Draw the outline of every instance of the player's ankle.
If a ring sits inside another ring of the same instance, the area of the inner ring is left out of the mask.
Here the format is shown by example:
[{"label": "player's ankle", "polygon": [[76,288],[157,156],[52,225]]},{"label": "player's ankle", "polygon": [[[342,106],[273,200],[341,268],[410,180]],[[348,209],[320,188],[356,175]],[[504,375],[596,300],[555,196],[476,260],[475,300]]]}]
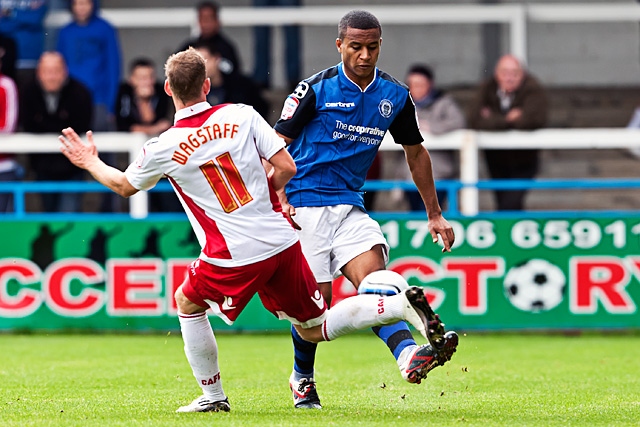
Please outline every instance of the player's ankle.
[{"label": "player's ankle", "polygon": [[417,346],[417,344],[413,344],[404,348],[401,352],[397,359],[397,363],[399,367],[400,366],[404,363],[411,353]]}]

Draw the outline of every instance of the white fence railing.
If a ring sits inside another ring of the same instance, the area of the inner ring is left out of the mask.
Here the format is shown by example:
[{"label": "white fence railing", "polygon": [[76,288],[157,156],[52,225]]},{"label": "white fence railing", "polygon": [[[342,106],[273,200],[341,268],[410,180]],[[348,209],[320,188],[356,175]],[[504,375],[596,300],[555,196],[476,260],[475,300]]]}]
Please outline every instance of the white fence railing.
[{"label": "white fence railing", "polygon": [[[508,27],[510,52],[527,61],[527,23],[532,22],[629,22],[640,21],[640,4],[631,3],[568,3],[546,4],[494,5],[405,5],[371,6],[366,8],[381,18],[384,24],[462,24],[501,23]],[[334,26],[345,12],[362,7],[362,5],[346,5],[337,6],[314,6],[274,8],[226,7],[221,9],[221,18],[225,26],[236,27],[259,25],[271,25],[276,26],[292,24],[307,25],[327,25]],[[196,32],[197,24],[195,8],[151,8],[109,9],[101,10],[102,15],[118,28],[190,28]],[[70,15],[65,10],[49,13],[45,24],[50,27],[59,27],[70,21]]]},{"label": "white fence railing", "polygon": [[[610,149],[640,147],[640,130],[620,128],[595,128],[593,129],[546,129],[534,131],[480,132],[469,130],[461,130],[437,137],[426,135],[424,144],[429,150],[454,149],[460,151],[460,181],[467,186],[461,190],[460,201],[460,212],[465,215],[476,215],[479,210],[478,188],[473,187],[478,183],[479,175],[480,149],[524,149],[535,148],[552,150],[557,149]],[[0,141],[0,152],[10,153],[59,152],[59,143],[55,134],[40,135],[19,133],[11,135],[3,135]],[[99,152],[127,152],[131,163],[148,137],[143,134],[133,133],[95,133],[95,141]],[[145,218],[148,212],[147,195],[143,192],[139,192],[131,198],[130,213],[133,218]],[[380,150],[400,150],[401,146],[395,143],[388,133],[382,143]]]},{"label": "white fence railing", "polygon": [[[3,135],[0,139],[0,153],[60,153],[60,144],[57,138],[58,134],[40,134],[19,133],[15,134]],[[95,133],[95,143],[100,153],[128,153],[129,163],[133,162],[144,143],[148,138],[144,133],[121,133],[115,132],[113,133]],[[148,198],[146,193],[139,192],[130,198],[130,215],[135,218],[143,218],[147,216],[148,212]]]}]

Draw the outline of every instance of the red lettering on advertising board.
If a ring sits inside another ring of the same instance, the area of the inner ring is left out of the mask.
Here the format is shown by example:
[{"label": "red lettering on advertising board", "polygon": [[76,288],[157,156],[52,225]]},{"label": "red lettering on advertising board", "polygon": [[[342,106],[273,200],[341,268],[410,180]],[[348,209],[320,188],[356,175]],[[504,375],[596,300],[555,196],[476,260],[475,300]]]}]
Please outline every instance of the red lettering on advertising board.
[{"label": "red lettering on advertising board", "polygon": [[597,311],[599,301],[609,313],[634,313],[636,309],[635,305],[626,288],[630,281],[630,275],[621,258],[601,256],[603,257],[571,257],[569,278],[570,294],[570,307],[572,312],[582,314],[591,314]]},{"label": "red lettering on advertising board", "polygon": [[164,307],[160,296],[163,289],[162,280],[164,261],[156,258],[146,259],[111,259],[107,261],[107,289],[110,296],[107,305],[107,311],[110,315],[119,316],[152,316],[162,314]]},{"label": "red lettering on advertising board", "polygon": [[[0,262],[0,317],[13,318],[25,317],[35,312],[41,305],[42,301],[39,290],[29,288],[25,287],[40,282],[41,273],[40,269],[36,264],[29,260],[21,259],[2,259]],[[19,284],[19,289],[12,295],[8,292],[9,284],[12,280]]]},{"label": "red lettering on advertising board", "polygon": [[[393,271],[403,276],[408,281],[412,278],[417,278],[422,284],[440,280],[443,275],[442,270],[437,263],[427,258],[415,257],[403,257],[392,262],[388,265],[388,269]],[[421,285],[424,293],[431,307],[436,311],[445,299],[445,293],[442,289]]]},{"label": "red lettering on advertising board", "polygon": [[[56,261],[49,265],[45,271],[42,282],[42,291],[48,306],[53,312],[64,316],[75,317],[84,317],[96,313],[104,304],[104,293],[100,290],[89,287],[96,284],[104,282],[104,272],[99,264],[89,259],[83,258],[69,258]],[[73,283],[81,285],[72,292]]]},{"label": "red lettering on advertising board", "polygon": [[487,279],[490,277],[501,277],[504,273],[504,259],[495,257],[480,258],[482,257],[475,257],[473,258],[449,258],[442,260],[442,265],[445,270],[451,273],[459,278],[459,309],[461,314],[485,314],[487,310]]}]

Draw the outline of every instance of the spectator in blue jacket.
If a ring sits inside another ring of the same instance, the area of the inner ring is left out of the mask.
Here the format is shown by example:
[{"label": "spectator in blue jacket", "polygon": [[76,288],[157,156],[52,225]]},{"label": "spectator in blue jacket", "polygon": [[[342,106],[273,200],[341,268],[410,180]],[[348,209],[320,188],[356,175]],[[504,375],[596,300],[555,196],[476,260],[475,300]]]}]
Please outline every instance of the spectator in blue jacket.
[{"label": "spectator in blue jacket", "polygon": [[98,2],[93,0],[71,0],[71,9],[74,21],[62,28],[59,34],[57,49],[63,56],[67,64],[70,76],[78,80],[86,86],[91,92],[94,104],[94,118],[92,127],[93,131],[115,131],[115,103],[121,78],[121,55],[117,31],[112,25],[97,15]]},{"label": "spectator in blue jacket", "polygon": [[44,47],[44,21],[48,8],[48,0],[1,0],[0,5],[0,34],[13,39],[17,46],[17,60],[16,67],[18,71],[16,76],[18,85],[22,86],[33,81],[37,64]]}]

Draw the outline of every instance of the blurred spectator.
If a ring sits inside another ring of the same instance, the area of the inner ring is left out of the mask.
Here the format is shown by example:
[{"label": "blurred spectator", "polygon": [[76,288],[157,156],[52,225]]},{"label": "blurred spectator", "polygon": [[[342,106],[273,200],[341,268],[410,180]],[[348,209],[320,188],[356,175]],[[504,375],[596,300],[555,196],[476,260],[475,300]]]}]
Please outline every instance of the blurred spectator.
[{"label": "blurred spectator", "polygon": [[[93,105],[90,92],[83,84],[68,75],[67,67],[61,54],[54,52],[44,52],[39,61],[36,74],[37,80],[26,87],[21,96],[20,117],[24,131],[31,133],[60,133],[63,128],[72,127],[80,132],[87,132],[91,127]],[[74,166],[60,153],[52,154],[31,154],[31,165],[39,181],[65,181],[82,180],[84,175],[82,170]],[[44,212],[76,212],[81,210],[82,194],[74,193],[43,193],[41,197]]]},{"label": "blurred spectator", "polygon": [[[142,132],[150,136],[156,136],[170,128],[171,124],[168,118],[170,111],[170,98],[164,91],[163,85],[157,82],[155,64],[148,58],[137,58],[132,61],[127,82],[121,83],[116,103],[117,130],[123,132]],[[182,211],[181,203],[173,192],[149,192],[149,212],[171,212]]]},{"label": "blurred spectator", "polygon": [[[544,90],[537,80],[525,70],[520,61],[514,55],[503,55],[495,66],[494,76],[480,86],[469,113],[468,120],[469,128],[488,131],[531,130],[541,128],[545,125],[547,118],[547,100]],[[484,150],[489,172],[492,179],[532,179],[538,171],[538,150],[522,149],[510,149],[506,150]],[[526,190],[496,191],[497,210],[523,210]]]},{"label": "blurred spectator", "polygon": [[93,0],[71,0],[71,9],[73,21],[61,29],[58,38],[57,50],[62,54],[67,64],[70,76],[84,84],[90,90],[94,103],[94,107],[92,131],[111,131],[115,130],[114,114],[115,110],[115,102],[121,78],[121,58],[118,34],[112,25],[97,15],[98,3]]},{"label": "blurred spectator", "polygon": [[[254,73],[253,77],[255,82],[263,88],[269,88],[271,83],[270,79],[271,75],[271,27],[267,26],[256,26],[254,29],[254,54],[255,60]],[[297,85],[301,77],[300,50],[300,27],[296,25],[288,25],[284,27],[284,43],[285,47],[284,51],[285,67],[288,89],[293,90]],[[302,5],[300,0],[253,0],[253,5],[257,7],[294,7]]]},{"label": "blurred spectator", "polygon": [[[464,114],[454,99],[450,95],[434,86],[435,77],[433,71],[428,65],[416,64],[409,68],[406,81],[415,104],[420,128],[421,131],[437,136],[465,127],[465,119]],[[457,179],[459,175],[459,162],[455,150],[430,150],[434,180],[436,180],[437,196],[441,207],[446,203],[447,191],[438,188],[437,181],[442,180]],[[425,207],[421,197],[417,191],[407,191],[406,195],[410,205],[410,209],[414,211],[424,211]],[[412,179],[403,153],[398,153],[403,157],[398,160],[398,171],[402,174],[400,178],[408,181]]]},{"label": "blurred spectator", "polygon": [[44,0],[1,0],[0,5],[0,31],[4,36],[12,38],[15,42],[17,50],[17,60],[16,64],[17,72],[15,80],[19,88],[33,81],[37,62],[43,51],[44,41],[44,21],[48,8],[48,2]]},{"label": "blurred spectator", "polygon": [[127,82],[121,84],[119,90],[116,102],[116,114],[117,130],[123,132],[142,132],[150,136],[157,136],[172,126],[169,119],[170,107],[170,99],[165,93],[162,84],[157,82],[155,64],[148,58],[137,58],[132,61]]},{"label": "blurred spectator", "polygon": [[[14,81],[9,77],[3,74],[3,52],[0,52],[0,134],[15,132],[17,126],[18,114],[18,95],[17,88]],[[22,169],[15,159],[14,155],[0,152],[0,182],[14,181],[20,178]],[[0,212],[8,212],[12,210],[12,206],[13,198],[11,193],[4,193],[0,192]]]},{"label": "blurred spectator", "polygon": [[212,48],[210,44],[206,43],[198,43],[193,46],[206,60],[207,75],[211,81],[211,88],[206,100],[212,105],[227,103],[243,103],[251,106],[261,115],[266,119],[269,111],[268,102],[261,96],[261,89],[249,78],[238,72],[230,74],[223,72],[222,61],[221,55]]},{"label": "blurred spectator", "polygon": [[[61,29],[58,38],[57,50],[63,55],[68,66],[69,75],[84,84],[90,91],[93,101],[93,117],[91,128],[94,132],[116,131],[115,114],[115,102],[121,78],[121,55],[117,31],[111,24],[97,15],[99,4],[98,0],[71,0],[70,4],[73,21]],[[112,193],[103,193],[100,212],[106,212],[118,211],[121,201],[119,197]],[[116,153],[105,153],[100,156],[105,162],[111,165],[116,165]]]},{"label": "blurred spectator", "polygon": [[219,18],[219,13],[220,7],[217,3],[210,1],[203,1],[197,5],[198,22],[200,34],[197,38],[189,39],[178,51],[186,50],[190,46],[194,47],[203,43],[209,44],[214,52],[219,52],[222,59],[220,62],[220,67],[225,74],[231,74],[235,72],[241,72],[240,62],[234,45],[221,32],[221,26]]},{"label": "blurred spectator", "polygon": [[11,38],[4,35],[0,33],[0,59],[3,62],[2,67],[2,74],[12,79],[15,83],[17,78],[16,73],[17,49],[15,41]]}]

